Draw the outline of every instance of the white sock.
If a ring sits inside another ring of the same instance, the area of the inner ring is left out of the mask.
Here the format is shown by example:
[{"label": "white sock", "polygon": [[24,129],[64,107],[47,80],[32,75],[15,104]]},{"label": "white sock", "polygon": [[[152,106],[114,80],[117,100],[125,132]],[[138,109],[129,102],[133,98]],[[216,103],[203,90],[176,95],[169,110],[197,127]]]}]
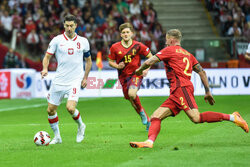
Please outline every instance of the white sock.
[{"label": "white sock", "polygon": [[235,119],[234,115],[230,114],[230,121],[234,122],[235,120]]},{"label": "white sock", "polygon": [[[72,116],[74,120],[75,120],[78,125],[78,126],[82,126],[83,124],[83,123],[80,113],[76,108],[75,111],[73,115]],[[79,118],[77,120],[77,118],[79,114]]]},{"label": "white sock", "polygon": [[[55,137],[60,137],[59,124],[58,126],[59,121],[56,121],[57,122],[50,123],[50,125],[54,133]],[[54,114],[56,115],[48,116],[49,121],[54,121],[56,120],[54,119],[58,119],[57,114],[58,113]]]}]

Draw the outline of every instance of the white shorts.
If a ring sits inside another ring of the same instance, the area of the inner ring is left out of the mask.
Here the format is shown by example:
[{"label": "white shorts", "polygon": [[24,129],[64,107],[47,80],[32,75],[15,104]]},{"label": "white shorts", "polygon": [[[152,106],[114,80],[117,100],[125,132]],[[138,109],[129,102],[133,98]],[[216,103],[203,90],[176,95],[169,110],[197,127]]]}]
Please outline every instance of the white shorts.
[{"label": "white shorts", "polygon": [[47,101],[51,104],[58,106],[60,105],[63,99],[66,94],[68,96],[68,100],[72,100],[78,102],[79,97],[79,93],[81,84],[80,83],[78,84],[71,85],[69,86],[53,84],[52,82],[47,98]]}]

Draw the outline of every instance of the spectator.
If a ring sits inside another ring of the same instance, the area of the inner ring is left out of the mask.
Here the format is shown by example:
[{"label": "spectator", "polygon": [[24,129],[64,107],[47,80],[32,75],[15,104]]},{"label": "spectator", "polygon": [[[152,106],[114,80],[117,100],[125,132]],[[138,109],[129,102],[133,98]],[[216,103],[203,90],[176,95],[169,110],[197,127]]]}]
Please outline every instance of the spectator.
[{"label": "spectator", "polygon": [[123,8],[127,8],[127,10],[129,10],[129,6],[126,2],[121,0],[117,0],[117,5],[116,5],[119,12],[119,13],[123,15]]},{"label": "spectator", "polygon": [[35,30],[33,29],[28,35],[26,39],[26,41],[31,52],[35,54],[37,54],[39,50],[39,44],[38,46],[39,42],[39,37]]},{"label": "spectator", "polygon": [[155,39],[159,39],[163,34],[162,28],[160,24],[156,24],[156,26],[153,32],[153,34]]},{"label": "spectator", "polygon": [[145,24],[141,27],[143,27],[141,31],[140,29],[140,32],[141,42],[148,46],[149,47],[150,45],[150,41],[151,39],[148,32],[147,26]]},{"label": "spectator", "polygon": [[11,47],[8,52],[6,54],[4,58],[4,62],[3,67],[6,68],[19,68],[19,62],[18,58],[15,53],[13,49]]},{"label": "spectator", "polygon": [[25,36],[26,37],[27,37],[29,33],[33,30],[36,30],[36,25],[30,17],[27,21],[25,28],[26,29]]},{"label": "spectator", "polygon": [[225,7],[223,7],[220,12],[220,19],[219,17],[220,23],[222,34],[223,36],[227,35],[226,32],[228,30],[229,26],[230,25],[232,21],[232,17]]},{"label": "spectator", "polygon": [[143,24],[144,24],[142,19],[141,19],[140,15],[137,14],[135,17],[136,18],[131,19],[134,20],[132,22],[133,26],[135,29],[136,30],[141,30],[143,26]]},{"label": "spectator", "polygon": [[10,41],[12,30],[12,20],[13,20],[11,16],[9,16],[9,12],[5,10],[3,13],[3,15],[1,17],[1,23],[3,24],[1,24],[3,28],[3,34],[6,41]]},{"label": "spectator", "polygon": [[237,22],[235,22],[234,21],[233,26],[230,27],[227,34],[228,36],[239,37],[240,36],[242,32],[240,28],[240,26],[239,28]]},{"label": "spectator", "polygon": [[99,9],[98,12],[97,16],[95,18],[95,22],[98,26],[103,25],[106,21],[103,14],[102,9]]},{"label": "spectator", "polygon": [[19,15],[17,11],[14,11],[14,14],[12,16],[12,24],[13,28],[15,28],[19,30],[21,29],[22,19]]},{"label": "spectator", "polygon": [[133,3],[130,4],[130,6],[129,10],[132,15],[140,14],[141,13],[140,9],[139,0],[133,0]]},{"label": "spectator", "polygon": [[249,43],[250,41],[250,21],[248,24],[247,21],[244,25],[243,32],[243,37],[245,37]]},{"label": "spectator", "polygon": [[[151,4],[149,5],[148,0],[72,0],[57,0],[53,1],[35,0],[29,0],[21,1],[15,0],[7,1],[5,0],[0,2],[0,35],[10,40],[13,28],[17,28],[18,30],[17,42],[25,41],[24,49],[28,48],[29,51],[35,50],[35,47],[31,47],[31,41],[39,41],[36,48],[45,50],[52,37],[63,32],[63,27],[58,23],[62,22],[65,15],[70,13],[75,14],[79,21],[77,32],[80,35],[88,37],[90,41],[92,49],[91,51],[93,55],[97,53],[97,51],[102,51],[105,58],[106,48],[113,43],[120,40],[120,35],[118,31],[118,26],[126,21],[127,22],[131,22],[135,25],[137,36],[137,38],[141,38],[139,34],[144,24],[149,24],[147,27],[150,41],[154,40],[157,46],[153,33],[157,22],[156,17],[156,13]],[[143,11],[139,10],[141,6],[147,6],[149,12],[152,8],[153,14],[151,16],[148,12],[148,17],[143,21],[141,16]],[[32,30],[36,31],[35,40],[31,40]],[[4,27],[9,27],[7,34],[10,36],[6,37]],[[10,24],[1,20],[6,18],[10,19]],[[101,40],[105,37],[105,42]],[[86,30],[88,24],[88,31]],[[8,13],[7,17],[4,16]]]}]

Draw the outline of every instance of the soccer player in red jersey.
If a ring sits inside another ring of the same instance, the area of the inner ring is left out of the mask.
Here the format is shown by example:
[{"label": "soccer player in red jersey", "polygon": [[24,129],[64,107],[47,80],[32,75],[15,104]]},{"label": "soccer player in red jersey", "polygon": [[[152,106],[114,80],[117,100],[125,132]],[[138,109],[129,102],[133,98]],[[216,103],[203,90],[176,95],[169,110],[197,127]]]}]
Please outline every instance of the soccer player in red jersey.
[{"label": "soccer player in red jersey", "polygon": [[147,73],[148,70],[146,70],[140,75],[135,75],[135,70],[140,67],[141,61],[140,54],[148,58],[153,57],[148,47],[141,43],[132,39],[133,35],[133,26],[129,23],[125,23],[121,25],[120,24],[119,29],[122,40],[112,45],[110,49],[109,60],[109,65],[114,68],[118,70],[119,80],[122,86],[125,99],[129,100],[136,111],[140,116],[143,124],[146,125],[146,129],[148,130],[150,123],[149,118],[141,104],[140,100],[137,94],[137,92],[139,89],[143,78]]},{"label": "soccer player in red jersey", "polygon": [[197,123],[210,122],[230,121],[234,122],[236,125],[241,127],[247,134],[249,130],[247,122],[242,118],[238,112],[234,112],[233,114],[226,114],[208,111],[200,113],[197,105],[194,98],[194,90],[193,85],[191,81],[191,77],[192,71],[195,71],[200,77],[205,89],[205,95],[204,100],[211,105],[215,103],[214,99],[209,89],[209,85],[207,77],[205,72],[199,63],[194,56],[180,46],[180,42],[182,36],[180,31],[176,29],[172,29],[167,32],[166,39],[166,43],[167,47],[163,49],[154,56],[144,62],[141,67],[136,70],[136,75],[141,75],[144,70],[148,68],[152,65],[160,61],[164,61],[167,77],[170,83],[170,95],[168,99],[152,114],[151,119],[151,125],[149,129],[148,135],[148,139],[144,142],[130,142],[130,146],[136,148],[152,148],[155,140],[160,131],[161,125],[161,121],[166,118],[170,116],[176,116],[183,109],[192,122]]}]

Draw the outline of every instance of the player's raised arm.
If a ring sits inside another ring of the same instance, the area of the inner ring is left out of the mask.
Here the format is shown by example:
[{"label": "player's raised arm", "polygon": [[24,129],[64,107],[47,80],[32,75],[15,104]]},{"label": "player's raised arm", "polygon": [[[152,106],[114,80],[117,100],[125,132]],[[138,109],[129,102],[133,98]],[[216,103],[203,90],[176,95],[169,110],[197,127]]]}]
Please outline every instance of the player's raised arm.
[{"label": "player's raised arm", "polygon": [[159,62],[159,58],[156,56],[152,56],[144,62],[136,71],[137,72],[135,72],[137,76],[138,74],[138,76],[142,75],[143,71],[147,69],[156,63]]},{"label": "player's raised arm", "polygon": [[197,64],[193,67],[193,71],[195,71],[198,75],[199,73],[199,75],[204,86],[206,95],[205,95],[204,99],[207,103],[207,100],[211,106],[212,105],[215,103],[215,100],[214,100],[209,88],[209,85],[206,73],[203,69],[201,65],[199,63]]},{"label": "player's raised arm", "polygon": [[48,72],[48,68],[50,59],[52,56],[52,54],[46,53],[44,57],[42,62],[43,66],[43,71],[42,69],[41,74],[42,80],[46,75],[47,77]]}]

